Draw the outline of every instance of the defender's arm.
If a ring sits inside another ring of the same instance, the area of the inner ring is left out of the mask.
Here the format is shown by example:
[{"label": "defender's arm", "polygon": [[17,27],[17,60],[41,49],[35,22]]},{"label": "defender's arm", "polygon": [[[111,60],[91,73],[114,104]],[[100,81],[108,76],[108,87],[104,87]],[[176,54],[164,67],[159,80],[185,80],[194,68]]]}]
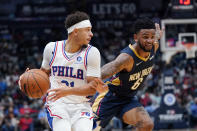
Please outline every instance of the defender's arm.
[{"label": "defender's arm", "polygon": [[108,78],[121,71],[124,70],[130,71],[132,69],[133,65],[133,58],[129,55],[125,53],[121,53],[116,59],[109,63],[104,65],[101,69],[101,78],[104,79]]}]

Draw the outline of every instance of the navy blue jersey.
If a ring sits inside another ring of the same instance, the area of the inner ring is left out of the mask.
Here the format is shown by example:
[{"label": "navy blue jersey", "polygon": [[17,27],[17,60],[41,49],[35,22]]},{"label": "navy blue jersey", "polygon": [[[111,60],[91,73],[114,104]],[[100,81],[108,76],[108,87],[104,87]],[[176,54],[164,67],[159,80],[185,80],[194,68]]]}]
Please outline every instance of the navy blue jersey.
[{"label": "navy blue jersey", "polygon": [[153,67],[153,61],[155,56],[154,49],[154,48],[152,49],[150,54],[148,58],[144,58],[138,55],[138,54],[135,50],[131,45],[129,45],[121,51],[121,53],[125,53],[131,55],[134,61],[132,70],[130,72],[124,71],[122,71],[115,75],[107,82],[109,87],[109,90],[115,93],[116,95],[121,96],[126,96],[130,97],[135,95],[137,92],[137,90],[144,86],[143,85],[143,84],[148,75],[150,74]]},{"label": "navy blue jersey", "polygon": [[153,67],[153,60],[155,56],[154,49],[155,48],[152,49],[150,54],[148,58],[146,59],[142,57],[140,57],[133,47],[130,44],[129,46],[122,50],[121,53],[125,53],[130,55],[133,59],[134,61],[132,70],[129,72],[125,71],[121,71],[113,77],[107,80],[110,80],[105,82],[109,85],[109,91],[104,92],[95,96],[95,100],[92,106],[93,111],[95,114],[95,120],[100,121],[100,125],[101,127],[105,127],[109,122],[112,118],[114,116],[115,116],[121,119],[125,113],[134,108],[142,106],[139,102],[136,96],[135,96],[138,90],[142,87],[144,82],[146,78],[150,73]]}]

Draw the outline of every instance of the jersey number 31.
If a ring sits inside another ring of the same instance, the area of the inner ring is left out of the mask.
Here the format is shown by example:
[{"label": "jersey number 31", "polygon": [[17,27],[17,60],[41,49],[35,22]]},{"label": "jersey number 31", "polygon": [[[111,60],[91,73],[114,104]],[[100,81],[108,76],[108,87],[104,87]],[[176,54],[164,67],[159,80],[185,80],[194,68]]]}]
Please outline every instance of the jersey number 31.
[{"label": "jersey number 31", "polygon": [[66,86],[70,87],[74,87],[74,81],[73,81],[69,83],[68,81],[64,80],[62,80],[61,83],[65,83]]}]

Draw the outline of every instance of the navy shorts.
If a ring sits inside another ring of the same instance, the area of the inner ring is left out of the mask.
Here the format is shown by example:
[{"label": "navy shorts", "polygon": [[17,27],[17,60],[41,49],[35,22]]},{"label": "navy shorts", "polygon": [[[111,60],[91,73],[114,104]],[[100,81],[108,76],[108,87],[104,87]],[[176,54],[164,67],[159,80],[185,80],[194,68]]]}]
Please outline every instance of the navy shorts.
[{"label": "navy shorts", "polygon": [[137,107],[142,106],[139,102],[136,96],[130,97],[122,97],[118,96],[110,91],[108,91],[108,92],[100,94],[96,94],[95,100],[92,106],[92,108],[95,114],[95,120],[100,121],[100,125],[101,127],[105,127],[114,116],[119,117],[117,118],[122,119],[124,113],[132,109]]}]

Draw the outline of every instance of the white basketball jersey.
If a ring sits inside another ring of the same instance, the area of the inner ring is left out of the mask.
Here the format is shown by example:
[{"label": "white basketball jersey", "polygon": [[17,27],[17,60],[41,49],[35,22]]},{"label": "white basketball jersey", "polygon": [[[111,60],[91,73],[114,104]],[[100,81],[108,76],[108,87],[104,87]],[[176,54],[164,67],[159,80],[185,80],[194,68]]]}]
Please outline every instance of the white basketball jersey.
[{"label": "white basketball jersey", "polygon": [[[52,58],[51,59],[49,64],[51,69],[51,74],[50,79],[51,85],[51,89],[63,87],[68,88],[73,88],[82,86],[88,82],[86,82],[87,72],[86,66],[87,62],[87,58],[88,52],[92,46],[90,45],[86,48],[81,49],[80,51],[76,53],[70,58],[68,57],[68,53],[66,53],[65,48],[66,41],[65,40],[63,41],[57,41],[55,44]],[[69,95],[70,96],[66,96],[59,99],[57,101],[65,103],[82,103],[87,101],[90,100],[85,97],[87,96],[83,96]],[[49,101],[48,105],[50,103]]]}]

